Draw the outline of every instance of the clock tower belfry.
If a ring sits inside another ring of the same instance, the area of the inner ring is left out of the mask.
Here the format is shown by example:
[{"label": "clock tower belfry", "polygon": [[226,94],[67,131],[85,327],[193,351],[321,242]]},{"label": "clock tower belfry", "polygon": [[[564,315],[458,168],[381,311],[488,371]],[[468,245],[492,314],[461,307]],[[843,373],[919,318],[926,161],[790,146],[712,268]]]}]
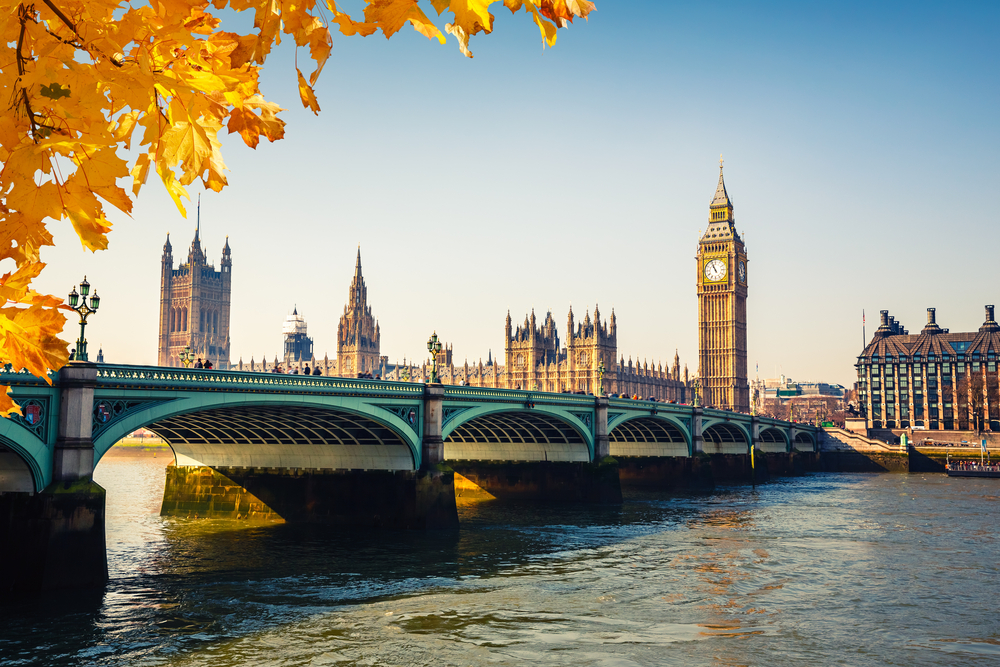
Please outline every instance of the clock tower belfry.
[{"label": "clock tower belfry", "polygon": [[750,406],[747,367],[747,259],[745,246],[735,227],[732,204],[725,187],[720,158],[720,174],[716,193],[710,205],[710,216],[707,229],[699,240],[697,255],[697,287],[699,314],[699,380],[702,405],[750,413]]}]

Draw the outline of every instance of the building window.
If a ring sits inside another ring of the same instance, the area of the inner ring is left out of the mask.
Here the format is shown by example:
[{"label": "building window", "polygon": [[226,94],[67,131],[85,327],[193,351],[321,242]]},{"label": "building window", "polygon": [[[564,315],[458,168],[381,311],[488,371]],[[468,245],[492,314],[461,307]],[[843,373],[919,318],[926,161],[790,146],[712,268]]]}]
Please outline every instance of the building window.
[{"label": "building window", "polygon": [[987,365],[987,371],[991,373],[997,372],[996,371],[996,362],[994,361],[990,361]]},{"label": "building window", "polygon": [[974,361],[972,365],[972,371],[976,373],[980,372],[980,362],[976,361]]}]

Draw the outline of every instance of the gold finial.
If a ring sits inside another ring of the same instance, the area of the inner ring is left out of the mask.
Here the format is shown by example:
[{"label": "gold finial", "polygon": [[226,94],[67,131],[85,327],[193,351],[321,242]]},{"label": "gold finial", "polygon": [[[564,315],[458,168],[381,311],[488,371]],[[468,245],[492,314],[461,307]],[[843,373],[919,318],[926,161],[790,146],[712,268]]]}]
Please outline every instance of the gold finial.
[{"label": "gold finial", "polygon": [[720,152],[720,161],[719,159],[720,167],[720,171],[722,170],[723,166],[723,162],[724,162],[722,154]]}]

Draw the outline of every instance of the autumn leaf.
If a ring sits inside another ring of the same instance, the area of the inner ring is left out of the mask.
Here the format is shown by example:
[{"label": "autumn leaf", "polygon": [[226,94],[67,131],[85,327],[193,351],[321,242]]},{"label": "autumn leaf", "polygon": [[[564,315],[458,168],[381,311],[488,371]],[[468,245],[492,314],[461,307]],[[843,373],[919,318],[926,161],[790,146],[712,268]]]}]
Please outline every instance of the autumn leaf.
[{"label": "autumn leaf", "polygon": [[298,84],[300,96],[303,106],[312,110],[315,115],[318,115],[320,108],[314,92],[299,69],[296,68],[298,76]]}]

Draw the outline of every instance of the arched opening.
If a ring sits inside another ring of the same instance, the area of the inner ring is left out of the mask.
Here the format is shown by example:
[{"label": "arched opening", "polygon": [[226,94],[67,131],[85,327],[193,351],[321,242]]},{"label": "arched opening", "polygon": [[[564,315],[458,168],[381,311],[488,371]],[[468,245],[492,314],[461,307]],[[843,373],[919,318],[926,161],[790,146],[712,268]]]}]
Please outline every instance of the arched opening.
[{"label": "arched opening", "polygon": [[762,451],[769,452],[785,452],[787,449],[787,441],[784,433],[779,428],[767,428],[760,431],[760,447]]},{"label": "arched opening", "polygon": [[307,406],[242,406],[217,408],[163,418],[145,426],[171,445],[179,466],[323,469],[415,470],[415,459],[410,446],[402,436],[374,419],[351,413]]},{"label": "arched opening", "polygon": [[16,452],[0,443],[0,493],[9,492],[35,492],[35,485],[33,475],[27,462]]},{"label": "arched opening", "polygon": [[815,443],[812,436],[806,432],[800,432],[796,434],[793,443],[793,449],[801,451],[815,451]]},{"label": "arched opening", "polygon": [[609,432],[610,452],[612,457],[625,456],[688,456],[689,450],[688,443],[682,431],[675,425],[665,420],[652,417],[643,417],[628,420],[616,426]]},{"label": "arched opening", "polygon": [[711,454],[749,454],[749,444],[745,435],[737,426],[727,423],[717,423],[703,430],[704,452]]},{"label": "arched opening", "polygon": [[476,417],[456,427],[444,441],[444,459],[449,460],[556,461],[590,461],[591,455],[587,441],[574,427],[556,417],[536,412],[500,412]]}]

